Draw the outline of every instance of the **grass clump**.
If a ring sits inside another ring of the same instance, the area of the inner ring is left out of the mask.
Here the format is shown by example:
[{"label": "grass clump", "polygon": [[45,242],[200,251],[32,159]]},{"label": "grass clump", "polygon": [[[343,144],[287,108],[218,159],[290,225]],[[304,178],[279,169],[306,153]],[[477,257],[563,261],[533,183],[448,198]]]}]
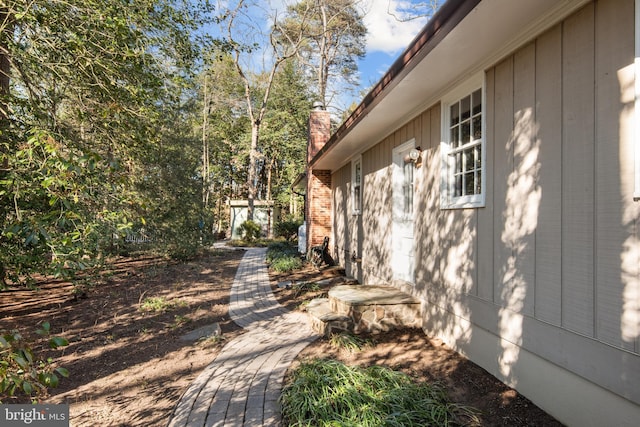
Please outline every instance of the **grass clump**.
[{"label": "grass clump", "polygon": [[319,284],[312,282],[301,282],[293,285],[294,293],[294,297],[298,297],[309,292],[317,292],[321,290],[321,288]]},{"label": "grass clump", "polygon": [[381,426],[447,426],[468,425],[477,422],[474,409],[456,404],[449,401],[443,388],[436,384],[414,382],[408,375],[379,366],[362,367],[351,367],[334,360],[315,359],[303,362],[293,373],[290,381],[285,387],[280,398],[284,417],[288,426],[344,426],[372,427]]},{"label": "grass clump", "polygon": [[169,301],[162,297],[149,297],[144,300],[140,306],[140,311],[153,312],[164,312],[172,309],[176,306],[173,302]]},{"label": "grass clump", "polygon": [[332,347],[339,349],[345,350],[351,353],[361,351],[364,347],[371,346],[373,343],[369,340],[367,340],[353,334],[346,332],[332,333],[329,341]]},{"label": "grass clump", "polygon": [[284,273],[294,271],[302,267],[302,261],[298,253],[297,248],[285,242],[276,242],[269,245],[266,255],[266,261],[270,268],[277,272]]}]

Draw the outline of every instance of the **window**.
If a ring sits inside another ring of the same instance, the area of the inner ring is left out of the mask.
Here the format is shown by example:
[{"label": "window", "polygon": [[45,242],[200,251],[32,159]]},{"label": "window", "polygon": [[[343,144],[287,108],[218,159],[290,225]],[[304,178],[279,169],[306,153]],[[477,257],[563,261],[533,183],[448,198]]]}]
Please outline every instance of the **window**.
[{"label": "window", "polygon": [[442,169],[442,208],[453,208],[478,207],[484,206],[485,170],[485,152],[483,92],[481,83],[470,83],[453,93],[443,102]]},{"label": "window", "polygon": [[404,221],[413,221],[414,205],[414,180],[415,164],[410,158],[410,152],[415,146],[415,139],[412,139],[399,146],[394,148],[392,153],[394,165],[393,180],[393,214],[394,218]]},{"label": "window", "polygon": [[361,156],[352,161],[352,192],[353,214],[356,215],[361,213],[362,199],[362,165]]},{"label": "window", "polygon": [[413,214],[414,202],[414,169],[415,167],[413,162],[404,160],[402,179],[403,179],[402,185],[403,205],[403,216],[406,218],[411,218]]}]

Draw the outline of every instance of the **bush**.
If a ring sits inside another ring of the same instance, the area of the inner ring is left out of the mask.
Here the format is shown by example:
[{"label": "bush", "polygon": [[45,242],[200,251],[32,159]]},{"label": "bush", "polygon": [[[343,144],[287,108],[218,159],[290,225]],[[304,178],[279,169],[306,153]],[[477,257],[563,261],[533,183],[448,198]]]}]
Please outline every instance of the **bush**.
[{"label": "bush", "polygon": [[293,271],[302,267],[302,261],[296,247],[291,246],[290,244],[283,242],[276,242],[268,246],[266,257],[266,261],[273,270],[279,272],[288,272]]},{"label": "bush", "polygon": [[298,256],[297,248],[286,242],[274,242],[270,244],[269,243],[266,255],[266,260],[269,265],[273,260],[285,257],[294,256]]},{"label": "bush", "polygon": [[286,258],[281,258],[275,261],[271,264],[271,268],[277,272],[284,273],[294,271],[302,267],[302,260],[298,257],[288,257]]},{"label": "bush", "polygon": [[241,231],[243,240],[248,242],[252,242],[256,240],[260,237],[261,233],[261,228],[256,222],[249,220],[243,222],[240,226]]},{"label": "bush", "polygon": [[298,236],[298,228],[304,222],[300,219],[295,220],[288,220],[279,222],[274,225],[274,232],[277,237],[282,237],[289,241],[294,241]]},{"label": "bush", "polygon": [[[41,397],[46,396],[48,388],[56,388],[61,377],[68,377],[69,373],[66,369],[60,367],[54,368],[52,359],[43,360],[37,357],[32,348],[16,330],[9,332],[3,332],[0,336],[0,403],[10,397],[23,396],[35,401]],[[54,349],[68,345],[68,341],[60,337],[50,337],[48,341],[48,347]],[[50,331],[50,323],[44,323],[41,328],[36,331],[39,335],[49,337]]]}]

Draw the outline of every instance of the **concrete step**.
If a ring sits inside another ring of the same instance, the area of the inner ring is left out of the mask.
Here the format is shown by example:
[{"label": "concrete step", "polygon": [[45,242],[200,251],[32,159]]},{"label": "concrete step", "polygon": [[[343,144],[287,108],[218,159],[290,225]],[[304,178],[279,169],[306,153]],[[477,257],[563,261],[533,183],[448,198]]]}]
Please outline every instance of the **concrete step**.
[{"label": "concrete step", "polygon": [[414,297],[393,287],[369,285],[339,285],[332,288],[328,294],[329,298],[314,300],[307,308],[314,330],[327,336],[336,330],[344,330],[355,333],[377,333],[397,329],[422,327],[421,314],[421,301]]}]

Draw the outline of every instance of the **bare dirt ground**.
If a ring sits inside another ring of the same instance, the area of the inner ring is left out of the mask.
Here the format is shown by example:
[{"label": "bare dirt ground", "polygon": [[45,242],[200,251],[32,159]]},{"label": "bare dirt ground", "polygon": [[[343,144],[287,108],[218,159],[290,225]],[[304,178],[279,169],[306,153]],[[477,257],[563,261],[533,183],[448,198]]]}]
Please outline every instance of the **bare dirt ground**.
[{"label": "bare dirt ground", "polygon": [[[0,330],[18,329],[23,335],[37,340],[32,333],[41,322],[50,322],[53,334],[67,338],[71,345],[47,354],[55,359],[56,364],[70,370],[70,378],[62,379],[58,388],[52,389],[45,403],[70,403],[71,426],[165,426],[175,405],[188,386],[213,359],[225,343],[241,333],[241,329],[229,319],[228,310],[229,295],[237,267],[244,251],[208,251],[198,259],[184,263],[172,263],[160,258],[124,259],[114,264],[114,270],[93,283],[80,298],[73,298],[71,283],[41,283],[39,292],[17,289],[0,293]],[[219,322],[223,339],[207,339],[199,341],[185,341],[181,339],[187,332]]]},{"label": "bare dirt ground", "polygon": [[[17,329],[30,340],[38,340],[34,330],[44,322],[50,322],[53,334],[67,338],[71,345],[54,351],[44,351],[43,355],[53,357],[57,366],[66,367],[71,374],[42,401],[48,403],[70,403],[71,425],[84,427],[105,426],[165,426],[175,405],[188,386],[215,357],[224,344],[241,334],[242,330],[228,318],[229,291],[243,251],[212,251],[190,262],[174,263],[160,258],[120,259],[109,274],[89,281],[84,293],[74,294],[72,285],[64,282],[41,282],[38,291],[16,288],[0,293],[0,331]],[[417,379],[443,382],[454,400],[478,408],[483,426],[555,426],[559,424],[525,398],[502,384],[483,370],[435,340],[431,340],[417,329],[375,336],[375,345],[356,353],[350,353],[333,348],[326,339],[318,340],[303,351],[298,360],[310,357],[330,357],[358,365],[380,364],[405,371]],[[296,273],[281,275],[269,272],[276,296],[289,309],[300,309],[306,301],[327,291],[321,288],[306,292],[278,288],[276,284],[285,280],[312,282],[340,275],[340,270],[306,267]],[[223,338],[184,340],[185,334],[214,323],[220,324]],[[4,403],[19,402],[0,396]]]}]

